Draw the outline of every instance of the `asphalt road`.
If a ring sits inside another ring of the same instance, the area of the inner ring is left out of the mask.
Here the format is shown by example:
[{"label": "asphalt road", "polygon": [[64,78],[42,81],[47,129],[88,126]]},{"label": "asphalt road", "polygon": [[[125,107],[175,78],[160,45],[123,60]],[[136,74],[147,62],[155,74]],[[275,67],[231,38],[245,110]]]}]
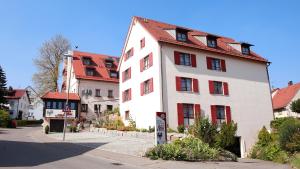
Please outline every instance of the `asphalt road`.
[{"label": "asphalt road", "polygon": [[111,152],[96,149],[106,143],[105,142],[99,143],[95,142],[81,143],[75,144],[52,139],[41,132],[41,127],[24,127],[26,128],[12,129],[6,129],[0,128],[0,168],[29,168],[52,169],[102,169],[181,169],[196,169],[200,168],[207,169],[284,169],[290,169],[290,166],[286,165],[277,164],[260,160],[244,159],[239,160],[239,162],[182,162],[157,160],[155,161],[144,158]]}]

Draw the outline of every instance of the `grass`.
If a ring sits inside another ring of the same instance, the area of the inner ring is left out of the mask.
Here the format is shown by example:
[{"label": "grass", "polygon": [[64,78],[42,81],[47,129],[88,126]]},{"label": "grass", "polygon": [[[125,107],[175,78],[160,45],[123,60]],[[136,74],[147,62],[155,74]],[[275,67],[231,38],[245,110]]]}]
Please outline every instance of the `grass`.
[{"label": "grass", "polygon": [[300,169],[300,153],[299,153],[294,156],[294,157],[291,161],[291,165],[296,168],[299,169]]}]

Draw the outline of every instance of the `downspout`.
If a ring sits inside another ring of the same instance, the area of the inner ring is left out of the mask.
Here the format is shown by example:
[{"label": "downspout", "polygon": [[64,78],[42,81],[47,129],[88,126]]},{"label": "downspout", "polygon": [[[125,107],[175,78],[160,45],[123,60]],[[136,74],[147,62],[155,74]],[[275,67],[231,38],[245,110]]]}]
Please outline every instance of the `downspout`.
[{"label": "downspout", "polygon": [[160,42],[160,52],[161,66],[160,64],[161,68],[160,67],[161,71],[161,88],[162,94],[161,92],[162,104],[162,112],[164,112],[164,93],[163,89],[164,85],[163,80],[164,79],[163,76],[163,70],[162,55],[162,45]]},{"label": "downspout", "polygon": [[275,117],[273,107],[273,106],[272,91],[270,82],[269,69],[268,68],[271,64],[271,62],[267,62],[266,66],[266,70],[268,79],[269,86],[270,100],[271,98],[272,111],[273,119],[275,119]]}]

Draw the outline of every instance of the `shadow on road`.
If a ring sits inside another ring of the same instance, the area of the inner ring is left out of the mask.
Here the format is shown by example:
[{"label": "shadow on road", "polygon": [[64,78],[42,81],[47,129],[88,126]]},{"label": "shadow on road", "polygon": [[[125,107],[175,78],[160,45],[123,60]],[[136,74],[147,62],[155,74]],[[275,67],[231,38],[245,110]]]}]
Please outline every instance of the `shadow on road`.
[{"label": "shadow on road", "polygon": [[76,156],[80,155],[84,153],[92,150],[105,144],[106,143],[82,143],[83,146],[75,144],[69,143],[54,142],[48,143],[26,142],[0,140],[0,167],[19,167],[34,166],[56,161]]}]

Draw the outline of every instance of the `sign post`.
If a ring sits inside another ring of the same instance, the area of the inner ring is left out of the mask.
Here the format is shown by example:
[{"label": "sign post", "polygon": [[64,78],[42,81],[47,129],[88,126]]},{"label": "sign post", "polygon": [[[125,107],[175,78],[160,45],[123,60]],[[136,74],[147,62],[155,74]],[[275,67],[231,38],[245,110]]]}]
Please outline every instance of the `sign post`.
[{"label": "sign post", "polygon": [[167,143],[167,132],[166,117],[166,113],[164,112],[156,112],[156,118],[155,135],[155,145],[163,144]]}]

